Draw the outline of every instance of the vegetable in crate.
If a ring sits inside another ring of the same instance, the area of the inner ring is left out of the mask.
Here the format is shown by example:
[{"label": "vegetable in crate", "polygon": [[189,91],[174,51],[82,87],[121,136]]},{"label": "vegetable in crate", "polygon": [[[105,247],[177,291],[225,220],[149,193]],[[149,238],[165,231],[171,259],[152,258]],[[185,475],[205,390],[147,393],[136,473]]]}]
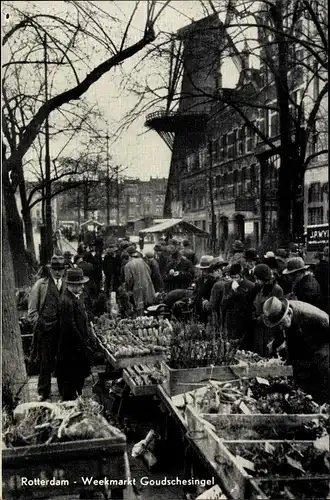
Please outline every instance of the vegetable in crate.
[{"label": "vegetable in crate", "polygon": [[6,446],[10,448],[20,446],[27,446],[37,444],[49,444],[53,442],[90,439],[105,438],[124,438],[124,435],[116,428],[110,425],[100,414],[101,408],[93,399],[77,398],[77,400],[60,403],[35,402],[27,403],[18,406],[14,412],[14,420],[8,424],[7,428],[3,429],[3,435]]},{"label": "vegetable in crate", "polygon": [[[269,476],[300,476],[330,474],[330,456],[329,451],[321,451],[316,449],[312,444],[306,443],[285,442],[277,443],[272,443],[266,442],[264,443],[252,444],[238,443],[240,444],[226,443],[226,445],[233,454],[251,462],[254,466],[254,475],[258,477]],[[253,470],[250,468],[249,473]]]}]

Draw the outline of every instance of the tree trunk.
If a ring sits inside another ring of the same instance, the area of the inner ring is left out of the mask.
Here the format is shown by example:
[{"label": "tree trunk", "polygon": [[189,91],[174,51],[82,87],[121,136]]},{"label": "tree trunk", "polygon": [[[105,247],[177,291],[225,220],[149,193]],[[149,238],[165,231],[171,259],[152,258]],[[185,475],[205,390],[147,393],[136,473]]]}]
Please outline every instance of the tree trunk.
[{"label": "tree trunk", "polygon": [[33,234],[33,226],[31,217],[31,213],[29,209],[25,211],[22,210],[22,214],[24,223],[24,227],[26,240],[26,246],[28,251],[29,251],[34,262],[36,262],[36,256],[34,239]]},{"label": "tree trunk", "polygon": [[[3,194],[2,211],[2,249],[4,258],[2,260],[2,359],[2,370],[3,396],[9,397],[8,391],[5,395],[5,391],[9,390],[13,397],[19,397],[20,401],[28,401],[29,393],[27,382],[27,375],[25,367],[23,349],[15,297],[15,288],[13,262],[9,241],[9,235],[6,214],[5,196]],[[10,223],[12,223],[12,217],[10,217]]]},{"label": "tree trunk", "polygon": [[18,211],[14,193],[9,182],[8,176],[3,175],[3,198],[6,211],[8,215],[7,221],[8,236],[11,253],[14,264],[15,262],[14,268],[15,286],[18,288],[26,286],[29,284],[28,268],[24,242],[24,233],[23,224]]},{"label": "tree trunk", "polygon": [[277,0],[271,12],[276,30],[275,37],[278,50],[278,66],[275,78],[276,91],[279,110],[280,135],[281,141],[279,178],[278,187],[278,224],[280,244],[286,246],[288,245],[291,239],[290,232],[291,215],[292,179],[292,154],[291,123],[289,107],[288,65],[288,44],[283,32],[283,17],[284,7],[283,0]]}]

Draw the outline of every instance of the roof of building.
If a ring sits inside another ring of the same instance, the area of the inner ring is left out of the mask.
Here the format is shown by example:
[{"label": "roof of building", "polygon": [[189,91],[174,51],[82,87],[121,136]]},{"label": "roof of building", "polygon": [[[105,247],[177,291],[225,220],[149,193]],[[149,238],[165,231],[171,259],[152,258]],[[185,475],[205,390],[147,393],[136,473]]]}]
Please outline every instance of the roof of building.
[{"label": "roof of building", "polygon": [[180,227],[184,232],[189,233],[204,235],[208,235],[208,233],[200,229],[194,225],[189,222],[185,221],[182,219],[176,219],[168,219],[151,227],[142,230],[139,232],[143,234],[150,233],[163,233],[172,228],[176,226],[180,226]]}]

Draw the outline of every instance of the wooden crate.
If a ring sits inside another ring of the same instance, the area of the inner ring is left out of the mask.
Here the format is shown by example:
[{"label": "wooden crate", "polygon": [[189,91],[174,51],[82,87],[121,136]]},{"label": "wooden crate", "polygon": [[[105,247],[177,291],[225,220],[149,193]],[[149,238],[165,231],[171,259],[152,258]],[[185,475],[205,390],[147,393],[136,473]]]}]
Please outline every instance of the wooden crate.
[{"label": "wooden crate", "polygon": [[166,355],[165,353],[152,354],[143,356],[135,357],[128,357],[120,358],[116,359],[112,353],[107,349],[101,341],[99,341],[107,360],[113,367],[116,370],[130,366],[138,365],[143,364],[151,364],[149,365],[155,364],[164,360]]},{"label": "wooden crate", "polygon": [[[198,410],[189,404],[186,409],[188,429],[193,432],[201,427],[197,421],[205,423],[203,424],[210,428],[222,439],[231,439],[226,435],[226,431],[233,424],[237,429],[237,435],[240,436],[240,429],[256,430],[260,425],[271,435],[264,437],[267,439],[276,439],[276,436],[272,435],[276,429],[280,430],[284,430],[296,428],[301,425],[313,421],[327,418],[327,415],[313,414],[297,414],[293,415],[283,414],[252,414],[248,415],[242,414],[211,414],[199,413]],[[260,439],[264,439],[262,436]]]},{"label": "wooden crate", "polygon": [[[276,479],[271,477],[265,478],[253,478],[248,473],[241,465],[231,450],[231,446],[242,443],[247,446],[252,446],[256,444],[269,443],[275,446],[284,441],[274,440],[223,440],[217,433],[212,423],[197,414],[190,416],[195,412],[189,405],[187,408],[187,419],[189,427],[188,436],[194,443],[200,453],[210,465],[219,479],[223,488],[228,496],[236,500],[245,499],[268,499],[267,495],[263,492],[262,485],[265,480],[272,481]],[[313,441],[292,441],[292,443],[302,443],[307,446]],[[315,481],[320,480],[324,480],[323,476],[318,477],[314,476]],[[292,476],[289,480],[294,480]]]},{"label": "wooden crate", "polygon": [[280,492],[284,487],[288,488],[292,487],[296,490],[294,494],[288,494],[286,489],[286,500],[300,500],[303,498],[310,500],[330,499],[330,493],[329,476],[320,476],[316,477],[312,476],[305,476],[298,479],[290,477],[291,478],[276,478],[268,479],[270,478],[255,479],[254,482],[263,492],[263,497],[256,496],[254,491],[251,492],[250,500],[271,500],[275,498],[274,493],[271,495],[266,493],[267,491],[267,487],[276,487]]},{"label": "wooden crate", "polygon": [[144,365],[136,365],[132,367],[126,367],[123,371],[123,378],[127,384],[130,388],[133,395],[136,396],[152,396],[156,394],[157,390],[157,384],[143,385],[137,385],[134,380],[132,375],[134,372],[138,374],[151,372],[151,370],[148,366],[143,364]]},{"label": "wooden crate", "polygon": [[264,378],[286,376],[293,376],[292,365],[270,365],[264,366],[249,364],[243,361],[239,361],[238,364],[227,366],[202,367],[185,369],[173,369],[169,367],[167,363],[163,362],[163,369],[167,379],[163,386],[166,392],[171,396],[190,391],[206,384],[210,378],[216,381],[232,381],[241,378],[249,378],[260,377]]},{"label": "wooden crate", "polygon": [[164,361],[163,365],[163,370],[166,377],[166,382],[164,382],[163,387],[169,396],[173,396],[194,390],[200,386],[206,385],[210,378],[213,380],[222,381],[231,381],[245,376],[247,368],[247,364],[244,362],[240,362],[236,365],[228,366],[201,367],[185,369],[172,369]]},{"label": "wooden crate", "polygon": [[[3,497],[7,500],[18,498],[25,499],[31,497],[35,498],[74,494],[80,492],[104,488],[99,487],[84,485],[82,478],[91,477],[102,479],[107,478],[126,479],[128,475],[126,453],[126,438],[82,440],[69,442],[36,445],[2,450],[2,475]],[[61,481],[61,484],[23,485],[24,478],[31,480],[39,479],[44,481],[55,479]]]}]

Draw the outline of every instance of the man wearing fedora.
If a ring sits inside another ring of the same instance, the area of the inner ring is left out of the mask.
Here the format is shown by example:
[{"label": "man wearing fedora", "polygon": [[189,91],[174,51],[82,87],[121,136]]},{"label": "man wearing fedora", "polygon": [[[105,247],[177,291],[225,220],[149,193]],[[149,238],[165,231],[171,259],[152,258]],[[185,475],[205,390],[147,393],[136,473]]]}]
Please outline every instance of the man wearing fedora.
[{"label": "man wearing fedora", "polygon": [[319,284],[315,277],[309,269],[310,266],[305,264],[304,260],[300,257],[291,257],[288,261],[285,269],[284,269],[282,274],[290,280],[291,290],[287,297],[288,299],[297,300],[308,303],[317,307],[321,307],[322,305],[321,289]]},{"label": "man wearing fedora", "polygon": [[88,282],[89,278],[85,277],[81,268],[68,269],[66,276],[63,278],[66,284],[66,288],[61,297],[59,303],[60,334],[59,339],[55,373],[56,373],[59,391],[63,401],[72,400],[81,395],[86,377],[90,375],[90,361],[93,350],[93,342],[89,332],[87,314],[82,297],[84,284]]},{"label": "man wearing fedora", "polygon": [[64,258],[61,256],[54,255],[50,263],[49,276],[38,279],[31,290],[28,307],[28,315],[34,325],[34,333],[31,354],[31,361],[36,361],[39,367],[38,392],[40,401],[44,401],[50,397],[51,389],[51,376],[54,369],[59,336],[59,302],[63,287],[63,276],[65,271]]},{"label": "man wearing fedora", "polygon": [[277,327],[275,337],[271,347],[271,354],[275,355],[285,340],[288,353],[288,361],[293,367],[293,375],[297,384],[308,394],[312,395],[315,401],[320,404],[329,403],[330,374],[329,355],[329,315],[315,306],[299,301],[293,301],[283,298],[271,297],[263,305],[263,322],[269,328]]},{"label": "man wearing fedora", "polygon": [[241,240],[235,240],[233,245],[232,248],[232,255],[229,262],[230,265],[235,264],[240,264],[242,269],[244,269],[246,265],[246,260],[244,254],[244,246]]},{"label": "man wearing fedora", "polygon": [[214,285],[216,281],[216,279],[210,271],[210,266],[214,259],[213,255],[203,255],[201,258],[199,263],[195,266],[201,274],[196,281],[195,296],[195,311],[198,318],[203,322],[207,321],[209,315],[211,311],[210,300],[211,292]]}]

